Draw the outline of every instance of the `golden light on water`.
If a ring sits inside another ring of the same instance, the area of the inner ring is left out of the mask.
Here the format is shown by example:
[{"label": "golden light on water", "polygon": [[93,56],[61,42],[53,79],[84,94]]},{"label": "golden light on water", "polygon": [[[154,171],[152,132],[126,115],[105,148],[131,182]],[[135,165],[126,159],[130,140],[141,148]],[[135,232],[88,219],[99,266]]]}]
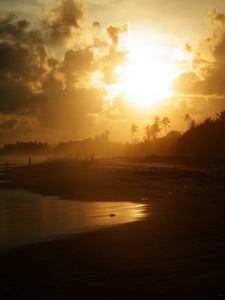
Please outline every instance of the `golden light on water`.
[{"label": "golden light on water", "polygon": [[[0,194],[1,198],[0,205],[0,233],[1,237],[0,246],[0,250],[29,243],[34,243],[46,240],[56,240],[64,236],[72,234],[97,230],[97,229],[140,220],[148,215],[147,205],[128,202],[104,202],[106,201],[93,202],[61,200],[55,197],[45,196],[17,190],[13,191],[9,190],[2,190]],[[113,213],[113,217],[109,216]]]}]

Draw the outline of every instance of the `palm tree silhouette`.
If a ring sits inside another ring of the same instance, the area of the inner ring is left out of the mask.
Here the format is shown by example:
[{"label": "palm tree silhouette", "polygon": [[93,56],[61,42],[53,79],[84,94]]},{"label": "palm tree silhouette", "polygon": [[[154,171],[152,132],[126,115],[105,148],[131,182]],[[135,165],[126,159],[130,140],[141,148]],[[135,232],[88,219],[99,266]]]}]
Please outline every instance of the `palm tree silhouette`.
[{"label": "palm tree silhouette", "polygon": [[134,124],[132,124],[130,131],[132,135],[132,142],[133,144],[133,139],[134,135],[138,130],[138,126],[137,126]]},{"label": "palm tree silhouette", "polygon": [[216,120],[225,121],[225,110],[223,109],[222,108],[220,113],[216,113],[216,117],[217,115]]},{"label": "palm tree silhouette", "polygon": [[188,127],[189,127],[189,125],[192,119],[189,114],[185,114],[184,118],[184,122],[186,122]]},{"label": "palm tree silhouette", "polygon": [[149,141],[151,138],[152,134],[152,130],[150,125],[147,125],[144,129],[145,135],[144,140],[147,141],[145,140]]},{"label": "palm tree silhouette", "polygon": [[169,123],[170,124],[171,123],[168,117],[164,117],[161,122],[162,126],[166,129],[165,130],[167,136],[167,127],[170,127]]},{"label": "palm tree silhouette", "polygon": [[157,123],[160,123],[161,121],[160,117],[157,115],[152,119]]},{"label": "palm tree silhouette", "polygon": [[106,137],[108,141],[108,138],[110,134],[108,130],[105,130],[104,134]]},{"label": "palm tree silhouette", "polygon": [[151,126],[151,135],[153,139],[158,138],[160,132],[161,135],[161,130],[159,126],[159,123],[158,122],[154,122]]},{"label": "palm tree silhouette", "polygon": [[162,137],[160,125],[161,124],[161,120],[159,116],[158,115],[153,118],[154,122],[151,127],[152,127],[153,138],[154,137],[158,137],[159,133]]}]

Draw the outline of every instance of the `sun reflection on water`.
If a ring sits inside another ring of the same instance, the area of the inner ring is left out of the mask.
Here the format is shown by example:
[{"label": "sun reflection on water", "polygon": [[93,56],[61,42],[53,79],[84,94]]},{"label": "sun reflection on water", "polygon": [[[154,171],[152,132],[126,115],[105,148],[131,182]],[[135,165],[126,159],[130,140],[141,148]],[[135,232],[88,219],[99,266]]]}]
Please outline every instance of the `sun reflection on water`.
[{"label": "sun reflection on water", "polygon": [[[16,247],[25,244],[39,242],[45,240],[55,240],[61,238],[66,235],[96,230],[101,228],[139,220],[147,215],[145,204],[137,204],[129,202],[95,202],[73,201],[59,199],[55,197],[43,196],[23,191],[16,190],[12,191],[1,190],[0,193],[0,249],[6,249],[12,247]],[[110,218],[110,214],[115,215]]]}]

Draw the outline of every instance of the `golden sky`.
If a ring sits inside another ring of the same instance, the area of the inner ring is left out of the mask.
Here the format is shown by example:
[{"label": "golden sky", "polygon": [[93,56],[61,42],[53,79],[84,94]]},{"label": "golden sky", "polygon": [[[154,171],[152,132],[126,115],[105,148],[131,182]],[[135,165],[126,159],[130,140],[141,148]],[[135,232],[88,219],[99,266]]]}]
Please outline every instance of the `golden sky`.
[{"label": "golden sky", "polygon": [[183,116],[188,113],[198,122],[225,108],[225,0],[192,0],[188,1],[178,0],[90,0],[86,1],[66,0],[0,0],[0,72],[1,76],[0,87],[0,144],[21,141],[46,141],[50,143],[93,137],[107,129],[110,133],[110,140],[125,141],[130,140],[130,127],[134,122],[138,127],[138,134],[141,141],[143,135],[143,129],[157,115],[170,118],[172,130],[185,131]]}]

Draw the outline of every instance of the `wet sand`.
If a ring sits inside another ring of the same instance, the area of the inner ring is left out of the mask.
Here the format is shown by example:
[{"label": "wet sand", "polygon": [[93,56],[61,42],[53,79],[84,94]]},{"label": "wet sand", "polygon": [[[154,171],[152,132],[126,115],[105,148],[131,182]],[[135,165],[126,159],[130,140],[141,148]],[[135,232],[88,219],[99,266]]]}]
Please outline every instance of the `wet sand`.
[{"label": "wet sand", "polygon": [[123,160],[110,160],[106,161],[97,161],[95,165],[84,166],[79,162],[68,161],[52,162],[24,167],[8,168],[7,173],[1,179],[10,181],[1,183],[1,188],[14,189],[24,189],[41,194],[83,201],[126,201],[138,203],[148,203],[148,216],[141,221],[124,224],[90,233],[77,234],[70,238],[30,245],[22,248],[0,253],[1,299],[30,299],[134,299],[223,299],[225,295],[225,201],[224,169],[219,168],[207,168],[166,164],[142,163]]}]

